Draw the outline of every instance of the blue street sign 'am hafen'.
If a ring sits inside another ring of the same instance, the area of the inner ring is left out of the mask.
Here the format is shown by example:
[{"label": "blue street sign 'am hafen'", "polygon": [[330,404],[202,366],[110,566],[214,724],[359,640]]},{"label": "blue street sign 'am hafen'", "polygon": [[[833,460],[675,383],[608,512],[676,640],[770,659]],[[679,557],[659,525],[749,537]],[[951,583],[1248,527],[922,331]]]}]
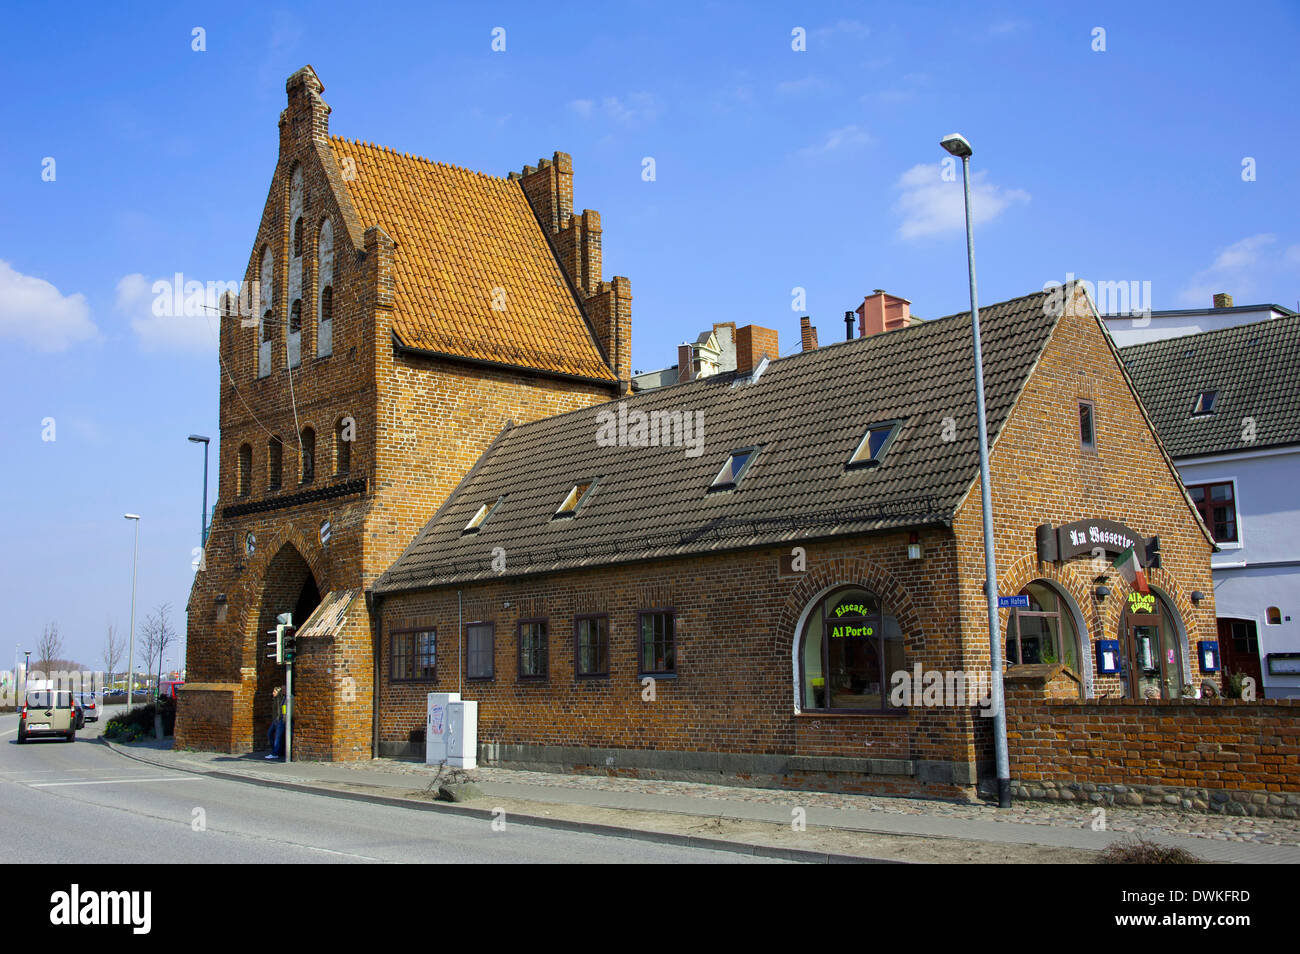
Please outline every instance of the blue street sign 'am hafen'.
[{"label": "blue street sign 'am hafen'", "polygon": [[1029,604],[1029,595],[1019,595],[1015,596],[998,596],[998,608],[1011,608],[1015,607],[1028,608]]}]

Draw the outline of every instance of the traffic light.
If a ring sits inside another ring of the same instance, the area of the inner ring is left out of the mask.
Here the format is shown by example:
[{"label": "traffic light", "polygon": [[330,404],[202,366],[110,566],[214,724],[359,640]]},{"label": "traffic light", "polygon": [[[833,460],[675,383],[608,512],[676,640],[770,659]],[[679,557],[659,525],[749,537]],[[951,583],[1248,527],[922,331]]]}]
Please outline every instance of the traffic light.
[{"label": "traffic light", "polygon": [[284,661],[284,635],[286,628],[283,624],[278,624],[275,629],[267,631],[267,635],[274,637],[267,645],[271,651],[267,653],[266,658],[273,659],[278,665]]},{"label": "traffic light", "polygon": [[291,663],[295,657],[296,651],[296,627],[290,625],[277,627],[282,631],[282,643],[284,660]]}]

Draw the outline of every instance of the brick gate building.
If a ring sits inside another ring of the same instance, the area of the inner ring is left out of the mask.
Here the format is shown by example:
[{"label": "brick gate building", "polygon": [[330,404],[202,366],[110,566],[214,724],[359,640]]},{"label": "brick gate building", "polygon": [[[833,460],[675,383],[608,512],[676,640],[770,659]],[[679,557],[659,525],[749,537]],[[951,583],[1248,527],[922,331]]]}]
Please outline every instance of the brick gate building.
[{"label": "brick gate building", "polygon": [[320,607],[301,637],[296,680],[295,750],[308,759],[367,759],[372,753],[373,634],[363,591],[391,564],[508,421],[527,421],[610,400],[630,387],[630,286],[626,278],[602,279],[600,215],[592,211],[574,214],[571,158],[564,153],[501,179],[332,135],[322,84],[309,66],[287,80],[288,107],[281,113],[279,154],[249,259],[243,294],[224,301],[220,340],[220,440],[218,506],[188,606],[187,676],[178,710],[177,745],[242,753],[265,744],[272,685],[283,682],[283,671],[264,658],[266,635],[280,612],[292,612],[300,627]]}]

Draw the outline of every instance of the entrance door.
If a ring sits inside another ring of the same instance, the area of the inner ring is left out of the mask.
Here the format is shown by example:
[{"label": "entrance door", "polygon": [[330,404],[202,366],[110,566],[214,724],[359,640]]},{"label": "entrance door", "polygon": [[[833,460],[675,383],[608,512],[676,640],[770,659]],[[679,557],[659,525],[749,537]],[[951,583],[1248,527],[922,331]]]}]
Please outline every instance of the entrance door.
[{"label": "entrance door", "polygon": [[1181,664],[1177,646],[1177,634],[1161,621],[1161,614],[1125,612],[1122,624],[1123,628],[1126,673],[1129,697],[1135,699],[1159,698],[1167,699],[1180,697],[1182,688]]},{"label": "entrance door", "polygon": [[1222,618],[1217,620],[1219,643],[1223,661],[1223,672],[1225,679],[1230,676],[1239,672],[1254,679],[1257,695],[1262,695],[1262,674],[1258,643],[1256,622],[1252,620]]}]

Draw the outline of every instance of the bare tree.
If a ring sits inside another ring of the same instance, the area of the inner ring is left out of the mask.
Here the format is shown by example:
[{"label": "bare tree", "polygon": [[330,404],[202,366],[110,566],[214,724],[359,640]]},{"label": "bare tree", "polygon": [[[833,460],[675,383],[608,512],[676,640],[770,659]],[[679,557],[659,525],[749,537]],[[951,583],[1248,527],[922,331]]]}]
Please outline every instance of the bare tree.
[{"label": "bare tree", "polygon": [[45,674],[45,678],[52,678],[50,674],[51,664],[60,659],[63,652],[63,640],[59,633],[57,621],[52,621],[44,627],[42,635],[38,640],[36,655],[38,660],[37,668]]},{"label": "bare tree", "polygon": [[108,681],[111,685],[113,675],[125,652],[125,640],[117,631],[115,626],[110,623],[107,627],[107,632],[102,652],[102,657],[105,664]]},{"label": "bare tree", "polygon": [[156,656],[158,663],[158,685],[160,685],[164,658],[167,649],[176,642],[178,635],[172,627],[169,617],[172,608],[170,602],[163,602],[151,613],[147,614],[142,630],[142,636],[145,646],[145,658],[151,662]]}]

